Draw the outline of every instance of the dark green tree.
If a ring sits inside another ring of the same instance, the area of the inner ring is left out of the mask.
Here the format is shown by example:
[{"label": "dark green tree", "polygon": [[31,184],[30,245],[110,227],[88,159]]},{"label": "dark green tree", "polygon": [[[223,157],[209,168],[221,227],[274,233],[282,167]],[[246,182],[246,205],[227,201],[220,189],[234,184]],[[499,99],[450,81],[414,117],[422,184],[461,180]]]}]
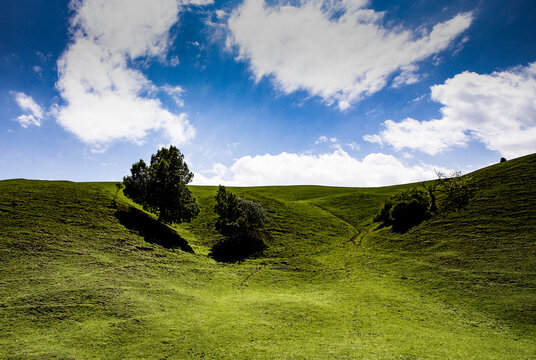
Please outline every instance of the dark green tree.
[{"label": "dark green tree", "polygon": [[387,226],[392,225],[393,230],[399,232],[403,232],[425,220],[430,216],[430,201],[426,192],[413,188],[395,195],[385,202],[382,208],[373,221],[383,223],[383,226]]},{"label": "dark green tree", "polygon": [[214,210],[218,216],[215,227],[225,237],[211,248],[211,256],[217,260],[231,262],[243,259],[261,251],[265,248],[265,244],[263,240],[264,234],[260,231],[268,220],[266,212],[260,204],[254,201],[241,198],[226,189],[221,184],[215,197],[216,203]]},{"label": "dark green tree", "polygon": [[452,172],[450,176],[443,181],[440,189],[442,196],[440,200],[441,206],[445,211],[456,211],[465,207],[469,202],[473,194],[473,190],[470,184],[472,178],[469,176],[462,176],[460,172]]},{"label": "dark green tree", "polygon": [[393,199],[393,205],[390,210],[390,217],[393,228],[394,231],[403,232],[429,218],[430,214],[429,210],[430,206],[430,202],[427,194],[423,191],[413,188],[395,196]]},{"label": "dark green tree", "polygon": [[189,170],[182,153],[173,145],[168,148],[163,148],[151,156],[151,160],[149,166],[142,160],[132,165],[130,176],[125,176],[123,180],[124,186],[124,194],[136,202],[142,205],[144,209],[157,214],[159,222],[174,223],[188,222],[200,213],[199,207],[193,195],[186,185],[193,180],[193,174]]},{"label": "dark green tree", "polygon": [[220,185],[215,198],[216,204],[214,210],[218,217],[216,221],[216,230],[225,235],[233,235],[259,229],[263,227],[268,219],[266,212],[260,204],[254,201],[241,198],[226,189],[224,186]]},{"label": "dark green tree", "polygon": [[217,193],[215,197],[216,203],[214,211],[218,216],[215,226],[217,231],[218,231],[224,235],[229,235],[239,231],[238,220],[240,216],[239,198],[233,193],[226,190],[225,186],[220,185]]}]

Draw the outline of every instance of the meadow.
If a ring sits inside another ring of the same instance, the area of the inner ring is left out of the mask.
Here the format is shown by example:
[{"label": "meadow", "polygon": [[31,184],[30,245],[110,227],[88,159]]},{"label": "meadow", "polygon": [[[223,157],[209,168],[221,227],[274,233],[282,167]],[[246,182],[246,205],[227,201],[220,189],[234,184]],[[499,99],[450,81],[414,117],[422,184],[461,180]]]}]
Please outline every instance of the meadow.
[{"label": "meadow", "polygon": [[[173,226],[181,240],[173,247],[119,217],[122,212],[141,211],[137,205],[116,192],[115,183],[77,183],[57,181],[12,180],[0,181],[0,359],[524,359],[536,359],[536,154],[484,168],[469,175],[474,194],[465,209],[439,213],[401,235],[372,221],[385,199],[418,183],[378,188],[342,188],[306,186],[228,188],[239,195],[263,204],[271,219],[266,228],[268,246],[262,255],[235,263],[219,263],[208,256],[211,246],[223,237],[215,230],[214,197],[217,187],[191,186],[202,211],[192,222]],[[150,223],[151,215],[142,213]]]}]

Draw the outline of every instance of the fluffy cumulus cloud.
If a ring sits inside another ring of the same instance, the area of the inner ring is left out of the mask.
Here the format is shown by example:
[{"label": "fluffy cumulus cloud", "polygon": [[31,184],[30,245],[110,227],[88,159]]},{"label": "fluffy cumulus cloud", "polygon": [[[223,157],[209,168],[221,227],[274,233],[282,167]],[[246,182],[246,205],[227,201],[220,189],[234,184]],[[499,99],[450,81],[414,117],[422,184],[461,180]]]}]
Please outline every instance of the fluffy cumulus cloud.
[{"label": "fluffy cumulus cloud", "polygon": [[447,172],[444,169],[425,164],[409,166],[399,159],[393,156],[380,153],[372,153],[360,160],[353,157],[340,148],[332,152],[318,155],[310,154],[282,153],[275,155],[244,156],[236,160],[232,166],[228,167],[222,164],[215,164],[210,171],[195,174],[194,183],[201,185],[214,185],[221,184],[238,186],[273,185],[299,185],[308,184],[338,186],[378,186],[412,182],[435,178],[434,169]]},{"label": "fluffy cumulus cloud", "polygon": [[[75,14],[71,20],[72,41],[58,62],[59,79],[57,83],[57,87],[66,104],[55,110],[58,123],[95,149],[102,149],[114,141],[121,140],[141,142],[150,131],[160,130],[174,143],[182,143],[192,138],[195,133],[185,114],[175,114],[165,108],[155,94],[160,91],[168,92],[173,88],[175,101],[180,104],[178,87],[168,87],[159,89],[136,67],[131,64],[153,58],[164,61],[170,42],[170,30],[178,21],[180,7],[187,2],[176,0],[72,0],[70,5]],[[209,2],[193,0],[192,4],[199,5]]]},{"label": "fluffy cumulus cloud", "polygon": [[391,29],[382,26],[383,13],[368,9],[369,0],[342,0],[338,1],[316,0],[301,1],[294,5],[289,2],[276,6],[267,5],[264,0],[245,0],[243,4],[231,14],[228,23],[230,33],[228,44],[238,47],[239,59],[249,61],[250,69],[258,80],[265,76],[270,76],[279,88],[287,94],[300,89],[321,97],[328,104],[336,103],[341,109],[345,109],[364,96],[378,91],[387,85],[390,79],[395,76],[393,86],[397,87],[418,81],[416,63],[445,49],[460,34],[469,27],[472,21],[472,13],[462,13],[445,22],[436,24],[429,32],[414,31],[398,27]]},{"label": "fluffy cumulus cloud", "polygon": [[25,114],[18,116],[16,120],[22,127],[26,128],[30,126],[40,126],[43,116],[43,111],[41,107],[36,103],[32,97],[25,94],[21,92],[15,92],[11,94],[13,95],[17,104]]},{"label": "fluffy cumulus cloud", "polygon": [[456,146],[465,146],[472,140],[481,141],[488,149],[497,151],[507,157],[515,157],[536,152],[536,62],[523,67],[518,67],[505,71],[482,75],[472,72],[463,72],[448,80],[444,84],[433,86],[431,90],[431,98],[443,105],[441,118],[427,121],[419,121],[409,118],[400,122],[386,121],[383,130],[378,134],[365,136],[365,140],[393,146],[397,149],[405,148],[418,150],[434,155]]}]

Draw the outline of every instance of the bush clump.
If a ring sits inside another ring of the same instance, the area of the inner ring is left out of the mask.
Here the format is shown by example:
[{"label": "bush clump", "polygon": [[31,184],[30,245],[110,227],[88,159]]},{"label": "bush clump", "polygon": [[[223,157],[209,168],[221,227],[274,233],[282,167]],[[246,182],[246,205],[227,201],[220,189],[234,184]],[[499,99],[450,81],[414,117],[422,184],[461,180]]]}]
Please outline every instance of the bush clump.
[{"label": "bush clump", "polygon": [[214,210],[218,217],[215,224],[216,230],[226,237],[211,248],[211,255],[214,259],[227,262],[241,260],[256,253],[261,252],[265,247],[261,230],[268,220],[267,214],[263,207],[257,202],[239,197],[227,190],[221,184],[215,197],[216,203]]},{"label": "bush clump", "polygon": [[382,222],[383,226],[387,226],[392,225],[394,231],[400,232],[404,232],[413,226],[417,225],[430,216],[430,202],[427,193],[418,189],[414,188],[393,196],[390,200],[386,201],[380,211],[374,219],[375,222]]},{"label": "bush clump", "polygon": [[473,189],[468,185],[471,180],[471,177],[464,176],[462,177],[460,172],[453,172],[450,177],[442,181],[440,191],[440,201],[442,209],[448,211],[456,211],[465,207],[469,202],[473,194]]},{"label": "bush clump", "polygon": [[438,179],[435,181],[421,184],[425,191],[415,188],[403,192],[392,197],[384,203],[378,214],[373,218],[374,222],[379,222],[383,226],[388,226],[392,225],[394,231],[403,232],[429,218],[431,215],[441,211],[458,211],[468,204],[473,194],[473,190],[470,185],[471,177],[465,176],[461,176],[461,172],[452,172],[449,177],[440,172],[436,172]]}]

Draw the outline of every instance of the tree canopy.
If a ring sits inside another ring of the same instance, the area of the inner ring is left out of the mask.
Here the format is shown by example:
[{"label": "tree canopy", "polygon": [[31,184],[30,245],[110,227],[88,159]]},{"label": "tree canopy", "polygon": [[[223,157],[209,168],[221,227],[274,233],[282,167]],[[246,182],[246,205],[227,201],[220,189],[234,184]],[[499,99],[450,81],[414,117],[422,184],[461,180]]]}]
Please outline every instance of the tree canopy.
[{"label": "tree canopy", "polygon": [[218,217],[216,221],[216,230],[225,235],[232,235],[262,228],[268,219],[266,212],[260,204],[251,200],[241,198],[226,189],[224,186],[220,185],[215,198],[216,202],[214,210]]},{"label": "tree canopy", "polygon": [[268,220],[267,214],[263,207],[257,202],[239,197],[227,190],[224,186],[220,185],[217,193],[215,197],[216,203],[214,210],[218,217],[216,221],[216,229],[225,237],[211,248],[211,256],[217,260],[222,261],[234,261],[241,260],[256,253],[260,253],[266,246],[263,240],[263,233],[260,231]]},{"label": "tree canopy", "polygon": [[142,205],[144,209],[158,215],[158,220],[167,223],[175,223],[188,222],[200,213],[199,207],[193,195],[186,185],[192,181],[193,176],[184,160],[184,155],[174,145],[168,148],[162,148],[152,155],[149,167],[142,159],[132,165],[130,176],[125,176],[123,180],[125,186],[123,194]]}]

